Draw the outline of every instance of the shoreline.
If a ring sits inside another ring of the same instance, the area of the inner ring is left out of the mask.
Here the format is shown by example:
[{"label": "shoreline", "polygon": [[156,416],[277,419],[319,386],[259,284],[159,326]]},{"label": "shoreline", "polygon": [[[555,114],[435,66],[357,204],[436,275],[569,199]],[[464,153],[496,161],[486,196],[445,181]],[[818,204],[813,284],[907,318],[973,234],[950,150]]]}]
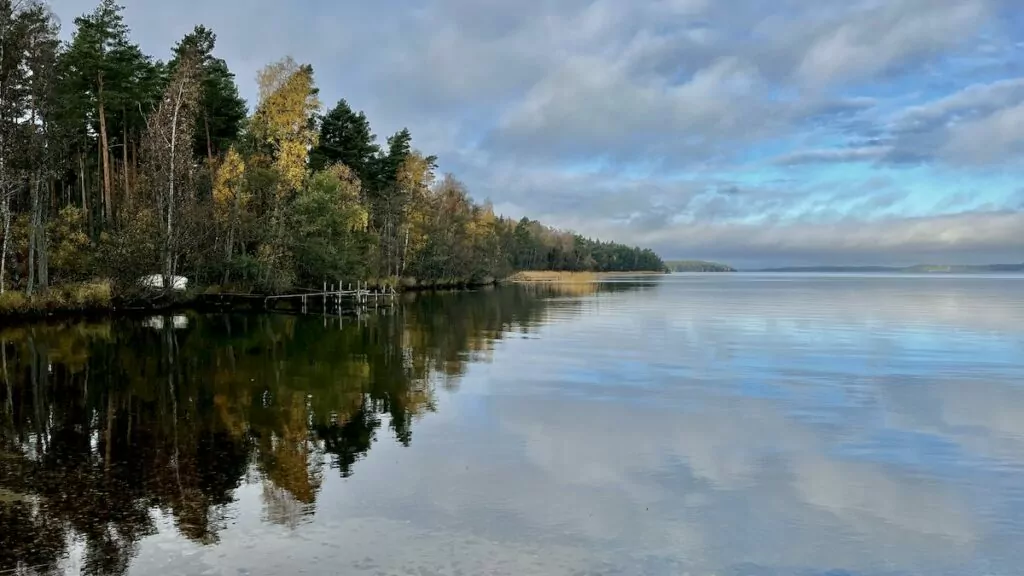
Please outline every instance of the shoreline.
[{"label": "shoreline", "polygon": [[510,276],[503,282],[514,283],[542,283],[565,282],[592,282],[609,278],[624,278],[642,276],[664,276],[666,272],[650,271],[616,272],[578,272],[556,271],[521,271]]},{"label": "shoreline", "polygon": [[[9,323],[27,323],[52,320],[57,321],[72,319],[96,319],[172,313],[180,311],[194,311],[204,313],[286,313],[299,312],[302,308],[284,299],[276,301],[274,305],[268,307],[268,300],[283,294],[263,293],[238,293],[224,292],[216,285],[181,293],[155,293],[150,297],[112,297],[108,294],[104,299],[86,304],[71,302],[60,297],[70,286],[55,285],[45,294],[37,294],[30,298],[19,292],[9,292],[17,302],[7,307],[0,306],[0,320]],[[483,287],[499,285],[503,280],[488,278],[481,281],[445,280],[421,282],[408,277],[395,285],[378,281],[365,283],[370,289],[383,291],[393,286],[395,296],[420,292],[472,290]],[[359,304],[351,298],[343,298],[339,305],[335,304],[335,314],[353,314]],[[310,293],[310,298],[321,299],[319,291],[296,288],[294,294]]]},{"label": "shoreline", "polygon": [[[289,313],[301,311],[301,306],[288,302],[267,306],[267,299],[281,294],[245,293],[224,292],[216,285],[182,294],[155,294],[152,298],[108,296],[89,303],[71,302],[53,295],[65,293],[72,285],[50,287],[51,292],[45,295],[37,295],[30,299],[18,292],[21,304],[7,309],[0,307],[0,320],[9,323],[26,323],[40,321],[78,319],[96,319],[169,313],[179,311],[190,311],[214,313]],[[406,294],[441,291],[461,291],[515,283],[591,283],[602,279],[644,276],[663,276],[665,272],[647,271],[625,272],[589,272],[521,271],[504,278],[486,278],[480,281],[444,280],[421,282],[413,278],[405,278],[395,284],[371,280],[365,285],[374,290],[394,287],[396,297]],[[347,298],[342,301],[338,314],[353,314],[359,304]],[[295,293],[309,292],[312,299],[319,292],[296,288]]]}]

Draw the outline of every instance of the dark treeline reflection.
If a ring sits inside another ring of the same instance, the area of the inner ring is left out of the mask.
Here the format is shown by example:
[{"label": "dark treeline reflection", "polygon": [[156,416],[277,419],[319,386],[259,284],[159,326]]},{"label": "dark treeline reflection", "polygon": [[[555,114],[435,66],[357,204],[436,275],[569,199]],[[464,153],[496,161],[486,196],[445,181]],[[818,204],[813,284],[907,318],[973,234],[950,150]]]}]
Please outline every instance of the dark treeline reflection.
[{"label": "dark treeline reflection", "polygon": [[[72,545],[82,546],[82,571],[91,574],[125,574],[141,538],[156,532],[153,509],[172,517],[181,536],[202,544],[216,544],[235,490],[244,482],[262,486],[264,521],[292,525],[313,512],[325,474],[352,475],[355,463],[377,439],[387,434],[406,446],[412,442],[415,418],[434,409],[437,387],[453,388],[469,362],[486,360],[494,341],[511,332],[527,332],[558,311],[571,313],[582,301],[555,297],[567,290],[575,295],[599,290],[595,284],[570,287],[510,287],[477,292],[412,296],[395,306],[357,319],[283,316],[184,316],[96,323],[50,324],[0,328],[0,572],[54,573]],[[606,285],[601,290],[624,290],[626,286]]]}]

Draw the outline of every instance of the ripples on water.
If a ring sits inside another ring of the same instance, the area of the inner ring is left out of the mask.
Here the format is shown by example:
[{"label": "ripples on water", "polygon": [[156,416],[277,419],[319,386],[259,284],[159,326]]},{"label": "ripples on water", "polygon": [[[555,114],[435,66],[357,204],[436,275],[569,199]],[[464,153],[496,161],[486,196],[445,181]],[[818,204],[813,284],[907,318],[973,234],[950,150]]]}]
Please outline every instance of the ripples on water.
[{"label": "ripples on water", "polygon": [[680,574],[783,575],[1021,574],[1024,554],[1024,277],[676,275],[601,284],[499,290],[417,297],[382,315],[347,320],[274,316],[196,316],[99,324],[0,327],[4,366],[0,404],[0,573],[263,574]]}]

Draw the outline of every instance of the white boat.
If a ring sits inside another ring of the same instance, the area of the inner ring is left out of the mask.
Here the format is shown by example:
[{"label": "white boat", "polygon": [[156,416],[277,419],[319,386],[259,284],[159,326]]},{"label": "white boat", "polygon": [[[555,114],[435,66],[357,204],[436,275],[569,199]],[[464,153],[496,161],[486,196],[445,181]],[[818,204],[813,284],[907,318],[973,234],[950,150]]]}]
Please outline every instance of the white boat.
[{"label": "white boat", "polygon": [[[139,281],[142,287],[162,289],[164,288],[164,279],[163,275],[157,274],[142,277]],[[186,291],[188,284],[188,278],[180,276],[172,276],[171,279],[172,290],[177,291]]]}]

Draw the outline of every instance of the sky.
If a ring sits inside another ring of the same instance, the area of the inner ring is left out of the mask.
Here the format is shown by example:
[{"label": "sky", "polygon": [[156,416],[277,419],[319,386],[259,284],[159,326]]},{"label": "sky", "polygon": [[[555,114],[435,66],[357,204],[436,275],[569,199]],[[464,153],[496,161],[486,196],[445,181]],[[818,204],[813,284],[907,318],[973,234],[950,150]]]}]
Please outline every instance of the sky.
[{"label": "sky", "polygon": [[[498,212],[516,218],[526,216],[589,236],[652,247],[664,257],[720,260],[739,266],[1024,262],[1024,13],[1018,0],[434,0],[122,0],[133,37],[147,53],[166,60],[174,42],[200,22],[218,33],[217,52],[235,72],[243,95],[254,104],[256,71],[286,55],[312,65],[326,106],[342,98],[366,113],[380,138],[408,126],[416,148],[439,157],[440,170],[458,176],[478,200],[491,200]],[[92,1],[50,0],[69,36],[74,16],[92,9]]]}]

